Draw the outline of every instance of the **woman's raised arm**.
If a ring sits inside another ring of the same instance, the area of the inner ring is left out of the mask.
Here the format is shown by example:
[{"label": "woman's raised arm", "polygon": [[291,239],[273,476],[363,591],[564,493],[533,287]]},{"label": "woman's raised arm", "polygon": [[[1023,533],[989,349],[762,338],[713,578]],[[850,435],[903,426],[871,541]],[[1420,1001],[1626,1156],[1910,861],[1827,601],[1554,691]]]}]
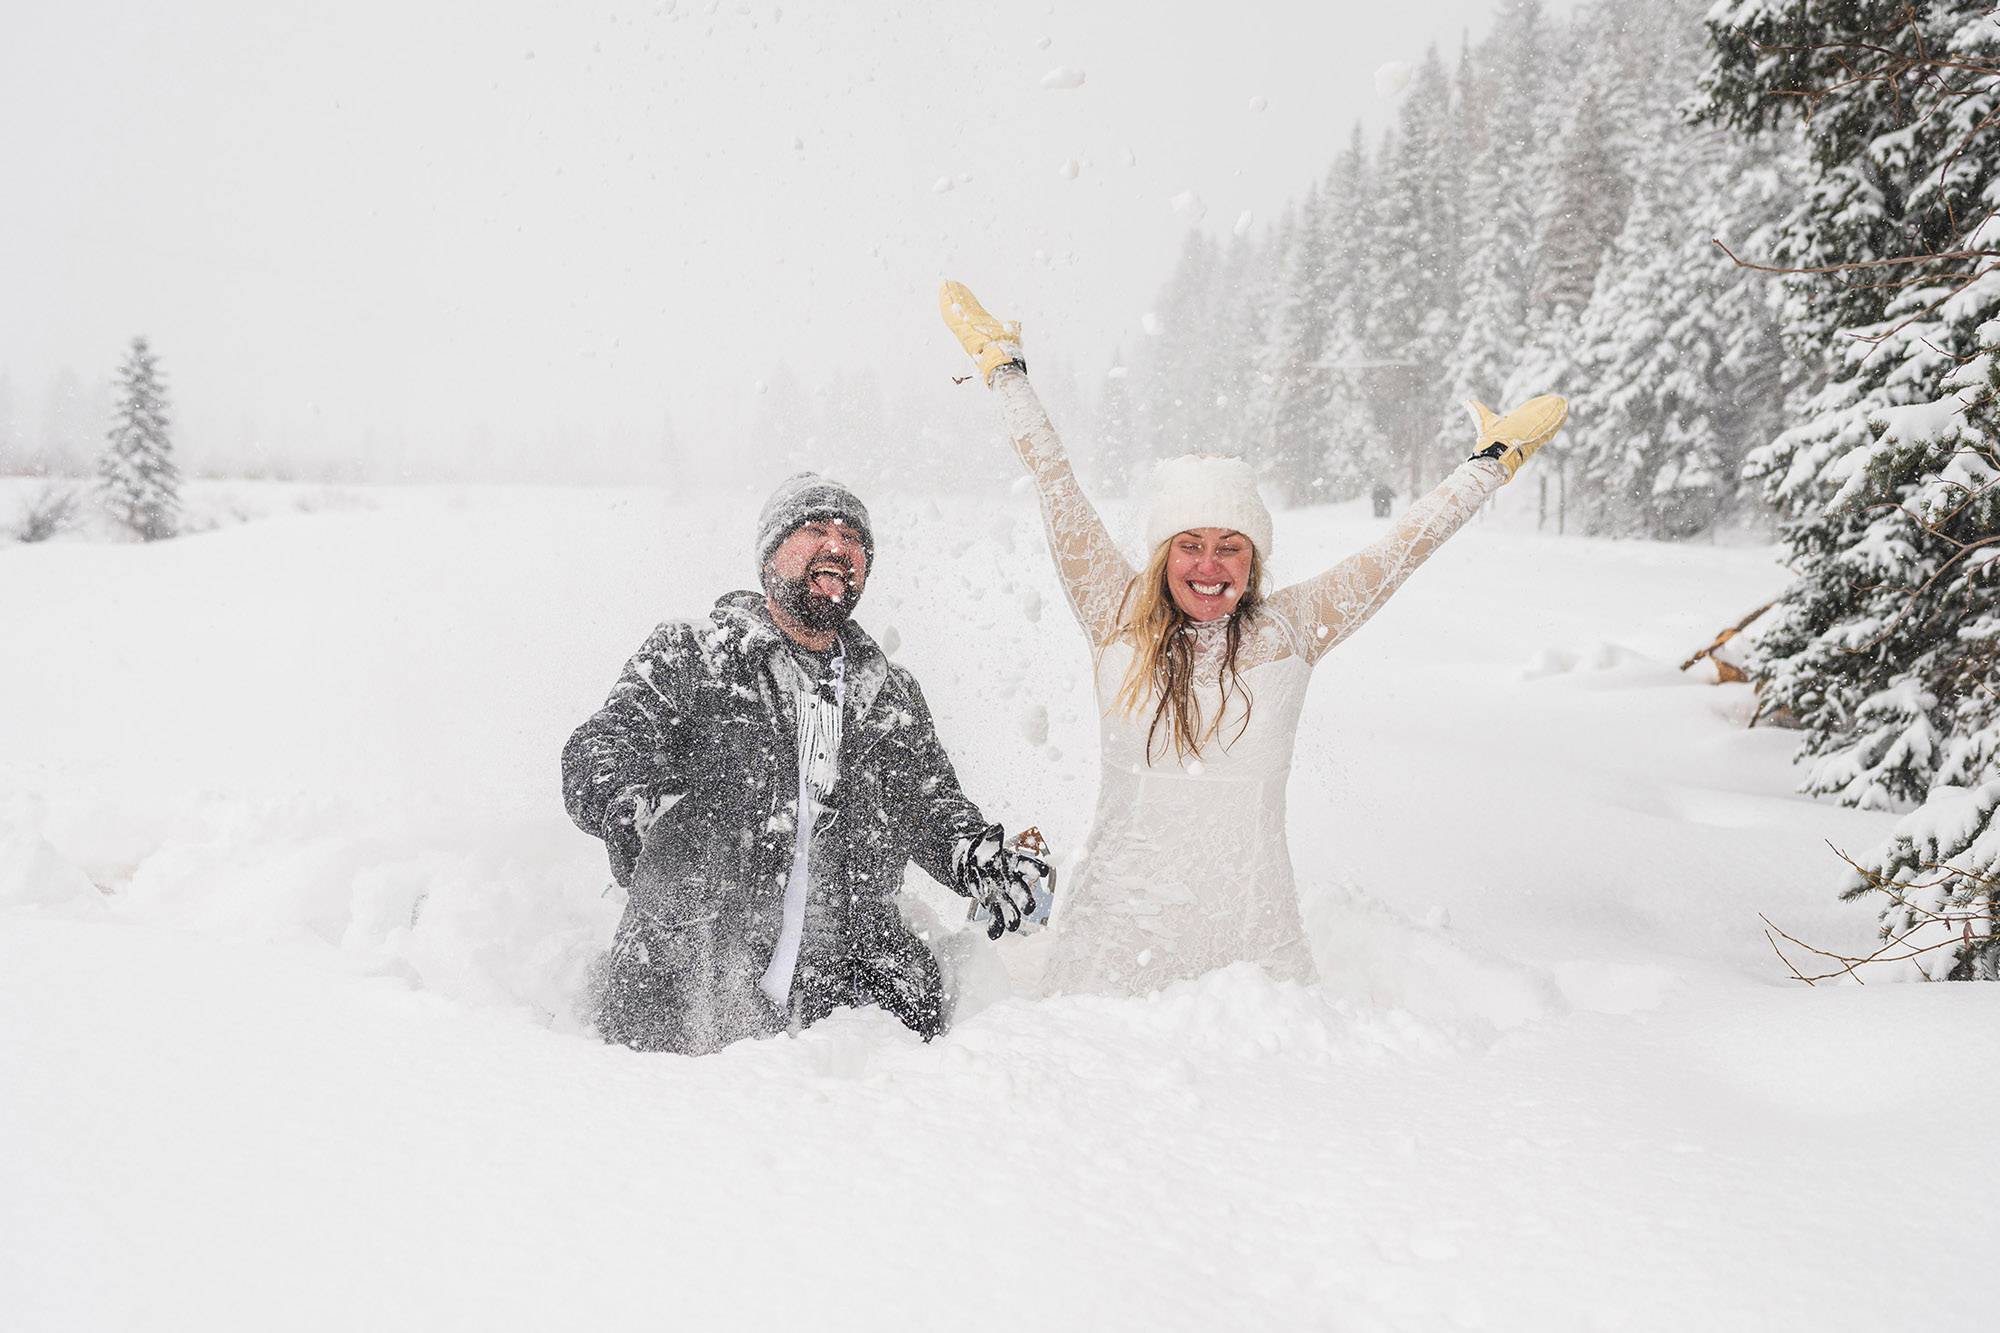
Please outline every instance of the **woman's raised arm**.
[{"label": "woman's raised arm", "polygon": [[1474,459],[1463,464],[1431,493],[1411,506],[1387,535],[1315,577],[1284,588],[1270,597],[1270,608],[1292,626],[1297,651],[1311,664],[1365,623],[1444,540],[1457,531],[1508,478],[1503,466],[1493,459]]},{"label": "woman's raised arm", "polygon": [[992,385],[1017,452],[1033,478],[1040,500],[1047,538],[1063,587],[1076,617],[1096,647],[1113,638],[1134,571],[1113,540],[1104,522],[1082,490],[1044,408],[1020,365],[1009,365],[995,370]]},{"label": "woman's raised arm", "polygon": [[1481,404],[1471,403],[1479,429],[1479,450],[1432,492],[1411,506],[1386,536],[1315,577],[1274,593],[1269,605],[1292,626],[1297,651],[1312,664],[1372,616],[1430,554],[1476,513],[1482,502],[1510,480],[1519,467],[1556,433],[1566,416],[1567,405],[1561,398],[1543,395],[1499,419]]},{"label": "woman's raised arm", "polygon": [[1135,573],[1079,484],[1057,434],[1019,359],[1019,326],[995,320],[960,283],[946,283],[939,297],[946,322],[977,362],[998,399],[1007,430],[1037,489],[1047,536],[1061,582],[1076,618],[1096,647],[1108,643],[1117,630],[1125,596]]}]

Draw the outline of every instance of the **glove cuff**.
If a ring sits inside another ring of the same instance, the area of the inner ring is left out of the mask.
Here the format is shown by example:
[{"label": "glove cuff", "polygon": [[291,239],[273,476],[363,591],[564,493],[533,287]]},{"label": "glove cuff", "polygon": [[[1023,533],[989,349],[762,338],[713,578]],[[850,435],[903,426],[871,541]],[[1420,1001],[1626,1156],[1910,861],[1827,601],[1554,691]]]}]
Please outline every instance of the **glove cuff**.
[{"label": "glove cuff", "polygon": [[1019,366],[1025,374],[1027,366],[1018,343],[1007,341],[996,341],[986,345],[978,358],[978,362],[983,380],[990,388],[994,374],[1000,369],[1008,365]]}]

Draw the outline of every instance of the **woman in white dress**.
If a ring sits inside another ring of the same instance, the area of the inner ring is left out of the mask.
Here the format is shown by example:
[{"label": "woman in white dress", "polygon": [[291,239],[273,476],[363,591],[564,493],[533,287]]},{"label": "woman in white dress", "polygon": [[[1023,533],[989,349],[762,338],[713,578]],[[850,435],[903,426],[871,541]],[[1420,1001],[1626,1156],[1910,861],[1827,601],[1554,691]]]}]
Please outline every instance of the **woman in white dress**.
[{"label": "woman in white dress", "polygon": [[944,317],[997,396],[1007,429],[1038,490],[1050,544],[1067,598],[1094,651],[1102,768],[1093,826],[1077,871],[1056,906],[1044,990],[1138,995],[1240,960],[1256,961],[1280,979],[1314,980],[1285,837],[1286,789],[1297,724],[1312,666],[1356,629],[1558,429],[1567,410],[1561,398],[1539,397],[1501,419],[1475,403],[1481,428],[1477,453],[1407,511],[1387,536],[1315,577],[1266,595],[1262,570],[1271,548],[1271,521],[1248,465],[1234,458],[1192,454],[1160,464],[1146,530],[1147,566],[1135,571],[1082,491],[1025,371],[1017,324],[996,321],[960,283],[945,283],[940,298]]}]

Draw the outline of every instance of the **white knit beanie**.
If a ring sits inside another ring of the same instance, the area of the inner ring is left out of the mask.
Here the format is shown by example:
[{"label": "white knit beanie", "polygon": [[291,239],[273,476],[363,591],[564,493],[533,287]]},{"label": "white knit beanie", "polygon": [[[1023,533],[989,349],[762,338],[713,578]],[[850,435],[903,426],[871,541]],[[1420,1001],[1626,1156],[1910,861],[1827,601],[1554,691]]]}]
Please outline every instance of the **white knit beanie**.
[{"label": "white knit beanie", "polygon": [[1209,527],[1233,530],[1249,537],[1261,557],[1270,558],[1273,521],[1258,492],[1254,470],[1241,459],[1219,455],[1191,454],[1159,462],[1155,472],[1154,491],[1144,534],[1149,554],[1180,531]]}]

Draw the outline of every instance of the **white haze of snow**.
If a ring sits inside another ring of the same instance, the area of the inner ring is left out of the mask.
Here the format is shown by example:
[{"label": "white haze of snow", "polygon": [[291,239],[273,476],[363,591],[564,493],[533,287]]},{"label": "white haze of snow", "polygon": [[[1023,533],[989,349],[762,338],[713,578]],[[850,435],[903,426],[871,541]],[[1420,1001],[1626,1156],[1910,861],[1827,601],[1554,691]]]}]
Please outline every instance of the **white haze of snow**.
[{"label": "white haze of snow", "polygon": [[[1490,0],[1365,7],[1290,2],[1219,10],[1187,0],[1117,0],[1044,10],[849,0],[838,5],[485,3],[473,8],[352,0],[333,6],[71,0],[11,6],[0,52],[0,123],[27,129],[0,137],[1,366],[24,413],[65,366],[87,386],[108,377],[132,335],[148,335],[170,380],[185,459],[290,461],[332,476],[351,458],[384,475],[529,475],[507,465],[528,457],[546,474],[609,476],[602,460],[646,454],[669,429],[687,452],[739,450],[757,409],[746,387],[783,363],[812,386],[873,366],[891,399],[960,372],[957,347],[936,328],[933,294],[941,277],[958,277],[1029,325],[1038,358],[1091,373],[1109,363],[1169,275],[1187,222],[1159,201],[1194,188],[1229,220],[1247,208],[1271,218],[1324,172],[1358,119],[1378,131],[1389,110],[1370,95],[1369,71],[1490,24]],[[1065,182],[1049,169],[1067,156],[1107,163],[1124,148],[1127,169]],[[1038,81],[1054,66],[1090,72],[1085,85],[1052,95]],[[1080,256],[1060,271],[1033,262],[1035,250]]]},{"label": "white haze of snow", "polygon": [[[599,848],[561,814],[557,751],[652,626],[746,582],[757,494],[635,490],[200,488],[198,511],[253,520],[150,547],[60,540],[0,551],[0,1067],[0,1300],[8,1330],[688,1327],[1154,1329],[1830,1331],[1981,1326],[1990,1297],[1950,1238],[1994,1233],[1994,1192],[1936,1177],[1953,1160],[1912,1128],[2000,1097],[2000,1018],[1981,986],[1800,987],[1767,948],[1758,914],[1832,949],[1865,945],[1872,915],[1833,899],[1836,847],[1872,846],[1895,819],[1797,798],[1791,733],[1744,727],[1751,698],[1675,666],[1786,580],[1770,548],[1603,542],[1536,535],[1530,472],[1316,670],[1290,788],[1291,843],[1323,985],[1275,984],[1243,965],[1144,999],[1009,999],[1005,969],[1029,967],[1034,943],[952,935],[949,949],[974,996],[951,1034],[926,1046],[875,1010],[698,1061],[605,1048],[574,1017],[576,988],[619,913]],[[1084,840],[1096,773],[1087,650],[1054,580],[1029,494],[986,502],[870,492],[881,552],[860,618],[921,679],[968,791],[1011,829],[1037,823],[1065,860]],[[1351,505],[1277,515],[1280,579],[1304,576],[1383,530]],[[956,899],[916,882],[912,911],[962,922]]]}]

